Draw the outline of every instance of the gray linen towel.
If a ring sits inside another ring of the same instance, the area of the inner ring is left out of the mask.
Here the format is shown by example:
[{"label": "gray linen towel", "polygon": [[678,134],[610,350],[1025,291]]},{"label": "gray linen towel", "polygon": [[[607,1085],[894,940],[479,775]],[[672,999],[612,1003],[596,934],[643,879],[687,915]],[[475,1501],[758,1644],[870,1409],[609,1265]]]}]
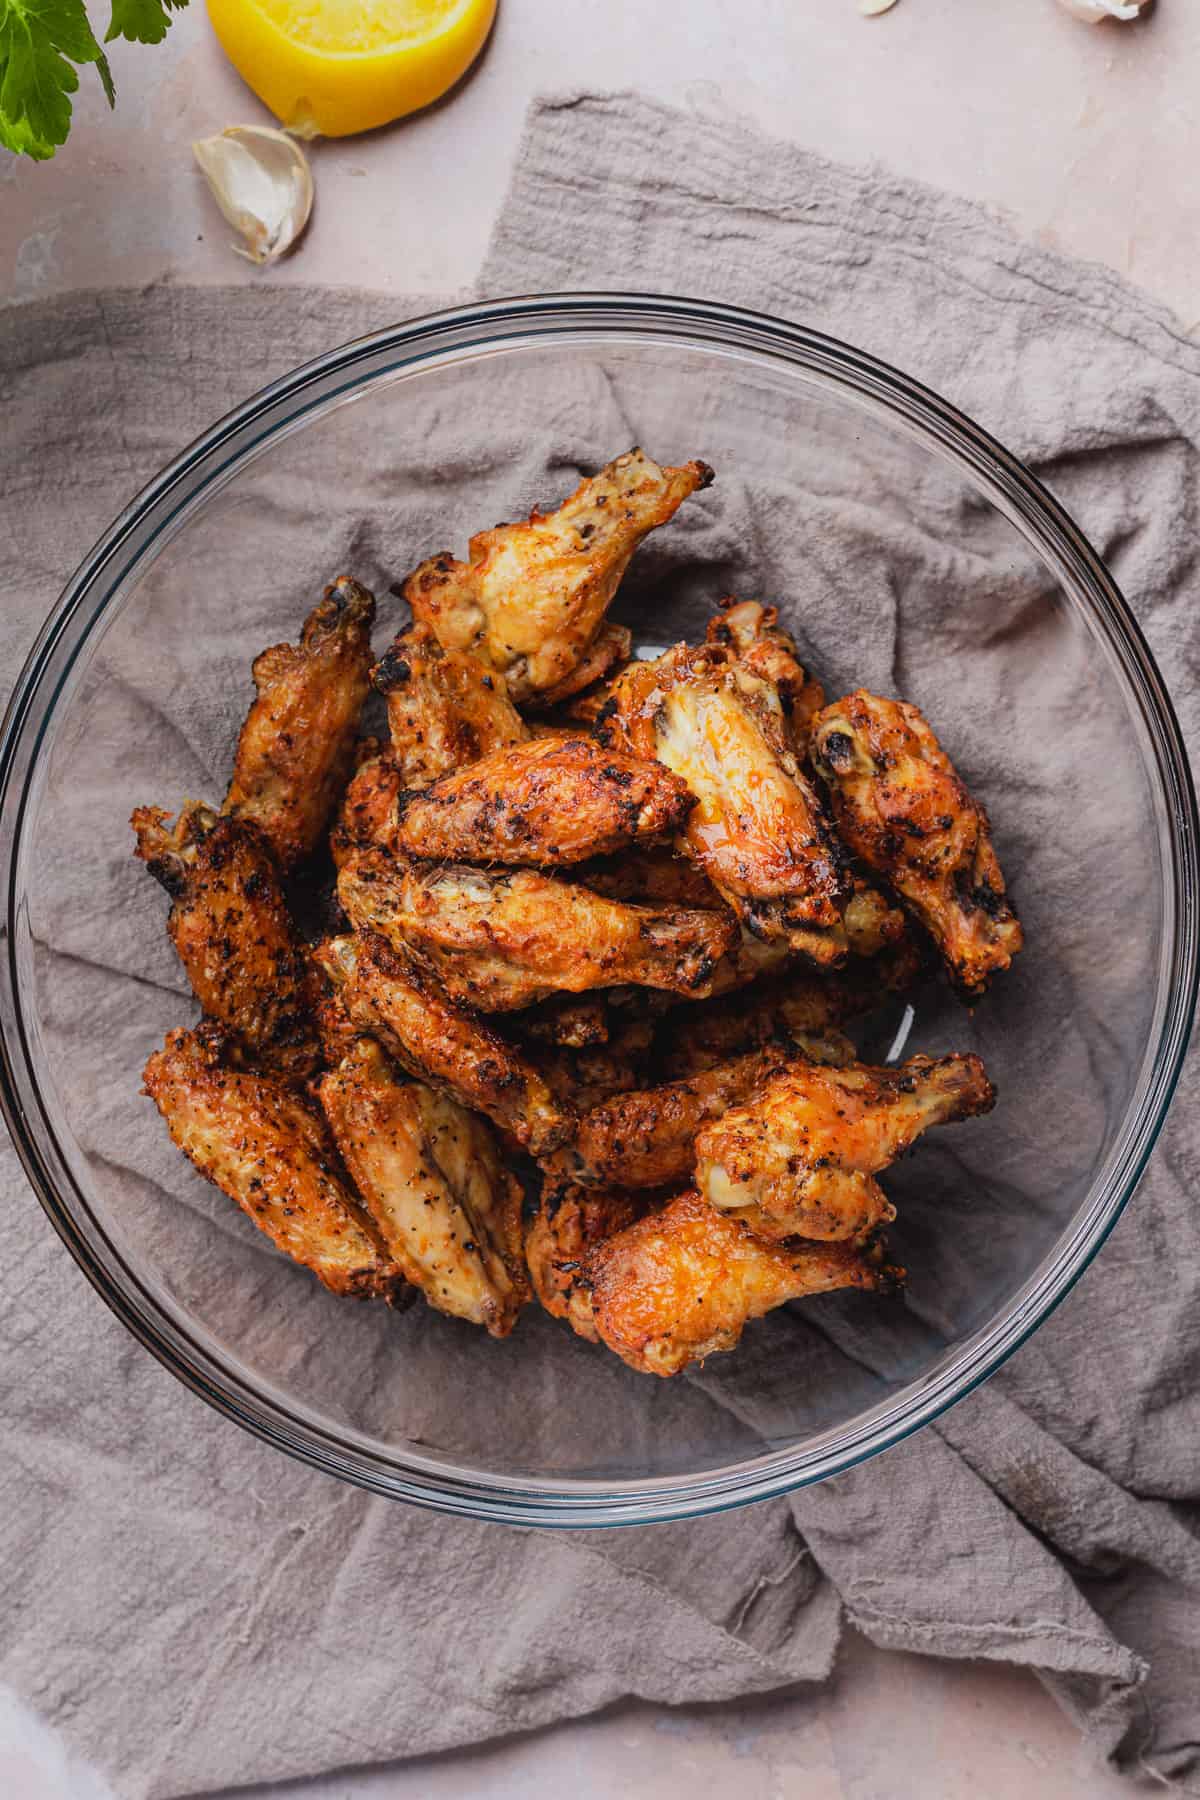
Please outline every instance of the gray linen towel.
[{"label": "gray linen towel", "polygon": [[[344,1489],[250,1440],[185,1394],[115,1323],[57,1244],[6,1149],[0,1360],[6,1396],[0,1514],[0,1672],[133,1796],[166,1796],[426,1752],[584,1713],[626,1694],[679,1702],[763,1691],[828,1673],[843,1617],[884,1645],[1029,1664],[1119,1764],[1186,1785],[1200,1744],[1200,1588],[1195,1321],[1200,1307],[1200,1245],[1188,1189],[1197,1172],[1194,1061],[1136,1203],[1074,1295],[995,1380],[920,1436],[849,1476],[784,1500],[698,1523],[616,1533],[542,1534],[443,1521]],[[1032,462],[1082,522],[1134,599],[1194,744],[1198,725],[1192,546],[1200,487],[1200,351],[1170,319],[1109,274],[1023,246],[979,209],[920,188],[835,166],[728,126],[623,96],[576,96],[535,108],[480,290],[629,285],[722,297],[805,320],[896,361],[943,391]],[[0,660],[13,669],[74,562],[139,484],[225,407],[316,351],[396,318],[394,301],[342,292],[158,290],[74,296],[0,315],[5,560]],[[680,1405],[736,1404],[737,1385],[708,1372]]]}]

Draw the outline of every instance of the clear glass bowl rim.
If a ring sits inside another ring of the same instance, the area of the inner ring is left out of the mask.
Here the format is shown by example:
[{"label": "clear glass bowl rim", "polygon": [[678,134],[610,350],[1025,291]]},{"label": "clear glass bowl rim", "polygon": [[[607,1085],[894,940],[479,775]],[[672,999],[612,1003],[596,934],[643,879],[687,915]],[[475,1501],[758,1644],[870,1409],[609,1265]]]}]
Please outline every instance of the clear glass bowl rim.
[{"label": "clear glass bowl rim", "polygon": [[[1111,1231],[1144,1170],[1177,1083],[1193,1019],[1200,959],[1197,803],[1184,744],[1167,690],[1135,619],[1102,560],[1069,515],[1020,461],[954,406],[889,365],[823,333],[748,310],[683,297],[627,292],[584,292],[513,297],[449,309],[374,332],[318,357],[260,391],[197,438],[130,503],[81,564],[47,619],[20,673],[0,731],[0,855],[5,873],[4,953],[0,960],[0,1105],[28,1178],[53,1225],[91,1283],[131,1332],[192,1391],[255,1435],[315,1467],[381,1494],[444,1512],[526,1526],[582,1527],[644,1523],[694,1516],[778,1495],[848,1469],[919,1429],[993,1373],[1066,1295]],[[19,973],[22,829],[38,759],[72,668],[120,584],[173,520],[266,440],[381,373],[539,341],[654,341],[690,349],[731,351],[831,380],[853,400],[957,463],[1028,538],[1089,612],[1136,702],[1151,750],[1167,837],[1166,913],[1173,926],[1161,963],[1153,1064],[1104,1173],[1051,1254],[991,1322],[957,1347],[943,1367],[806,1447],[772,1450],[715,1471],[631,1480],[513,1479],[380,1449],[371,1439],[331,1424],[235,1371],[196,1338],[166,1297],[152,1293],[114,1245],[71,1172],[40,1094]]]}]

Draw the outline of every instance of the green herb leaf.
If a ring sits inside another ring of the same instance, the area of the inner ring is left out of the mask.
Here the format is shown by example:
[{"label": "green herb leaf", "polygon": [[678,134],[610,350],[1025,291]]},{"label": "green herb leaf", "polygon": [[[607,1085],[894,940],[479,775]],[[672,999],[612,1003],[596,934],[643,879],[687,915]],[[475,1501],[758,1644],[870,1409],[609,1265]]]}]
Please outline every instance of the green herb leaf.
[{"label": "green herb leaf", "polygon": [[189,0],[112,0],[111,22],[105,38],[105,43],[120,38],[133,42],[152,44],[160,42],[165,36],[171,22],[169,16],[170,10],[182,10]]}]

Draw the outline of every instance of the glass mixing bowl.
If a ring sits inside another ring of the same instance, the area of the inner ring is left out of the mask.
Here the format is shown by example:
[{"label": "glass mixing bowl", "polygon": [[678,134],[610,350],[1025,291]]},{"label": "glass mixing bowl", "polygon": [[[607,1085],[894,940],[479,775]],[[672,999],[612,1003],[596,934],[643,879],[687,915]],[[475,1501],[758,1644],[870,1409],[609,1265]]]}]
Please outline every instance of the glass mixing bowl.
[{"label": "glass mixing bowl", "polygon": [[[1176,724],[1158,672],[1108,571],[1067,515],[1018,461],[940,398],[872,358],[800,327],[719,306],[666,298],[576,294],[481,305],[420,320],[347,345],[271,386],[188,448],[116,521],[67,587],[24,669],[4,728],[0,812],[8,880],[2,989],[5,1110],[27,1172],[52,1222],[106,1301],[148,1348],[195,1391],[252,1432],[336,1475],[433,1508],[519,1523],[589,1525],[680,1517],[762,1497],[844,1470],[914,1430],[984,1379],[1046,1316],[1093,1257],[1132,1192],[1168,1106],[1191,1020],[1197,967],[1195,803]],[[973,1013],[935,986],[869,1026],[865,1053],[978,1049],[1001,1090],[994,1114],[931,1138],[885,1178],[899,1207],[891,1248],[911,1273],[903,1301],[836,1295],[786,1308],[748,1329],[740,1349],[675,1382],[640,1376],[532,1309],[505,1343],[431,1312],[339,1303],[283,1260],[177,1155],[139,1085],[145,1055],[194,1010],[164,933],[165,899],[130,856],[130,808],[222,795],[255,652],[295,630],[323,582],[349,569],[382,595],[380,641],[402,612],[388,585],[430,552],[546,501],[635,441],[664,461],[704,456],[719,477],[635,558],[618,610],[648,643],[671,641],[700,604],[730,590],[777,601],[833,694],[861,680],[921,704],[993,814],[999,849],[1027,928],[1029,948]]]}]

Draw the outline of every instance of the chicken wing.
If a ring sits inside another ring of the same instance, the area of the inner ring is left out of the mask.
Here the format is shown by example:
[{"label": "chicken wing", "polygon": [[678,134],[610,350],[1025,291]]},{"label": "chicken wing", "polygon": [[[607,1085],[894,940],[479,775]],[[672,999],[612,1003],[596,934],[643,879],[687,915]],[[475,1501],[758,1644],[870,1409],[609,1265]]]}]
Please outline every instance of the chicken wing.
[{"label": "chicken wing", "polygon": [[600,1342],[592,1319],[590,1287],[581,1279],[584,1259],[590,1251],[646,1214],[649,1197],[615,1190],[584,1189],[545,1181],[538,1211],[525,1235],[525,1255],[535,1294],[545,1310],[555,1317],[565,1320],[578,1335],[593,1343]]},{"label": "chicken wing", "polygon": [[774,686],[779,695],[793,750],[801,757],[806,753],[812,719],[825,703],[823,686],[800,664],[794,639],[778,623],[778,610],[752,601],[740,602],[731,597],[721,602],[723,611],[709,623],[706,635],[708,643],[724,647],[737,657],[742,666]]},{"label": "chicken wing", "polygon": [[693,803],[686,783],[658,764],[606,750],[589,738],[548,737],[498,750],[471,767],[445,775],[429,787],[400,797],[395,848],[416,857],[552,867],[575,863],[634,844],[663,838],[679,828]]},{"label": "chicken wing", "polygon": [[607,608],[638,544],[652,529],[668,521],[686,497],[713,481],[712,470],[699,461],[678,468],[660,467],[635,448],[583,484],[549,516],[534,512],[528,522],[500,526],[472,537],[467,565],[445,551],[422,564],[406,581],[404,592],[416,620],[429,624],[447,649],[476,651],[506,677],[512,699],[519,705],[546,691],[561,688],[588,653],[602,625]]},{"label": "chicken wing", "polygon": [[700,1072],[687,1079],[617,1095],[583,1113],[573,1140],[542,1160],[545,1169],[563,1180],[586,1186],[618,1186],[629,1189],[664,1187],[692,1178],[695,1136],[705,1123],[748,1099],[788,1061],[788,1052],[776,1045],[767,1045],[751,1053]]},{"label": "chicken wing", "polygon": [[552,1150],[569,1138],[574,1126],[574,1113],[556,1099],[543,1077],[520,1051],[476,1018],[452,1005],[408,957],[393,949],[379,936],[333,938],[316,948],[317,961],[339,993],[346,1012],[363,1033],[376,1037],[396,1060],[414,1076],[452,1094],[470,1108],[483,1112],[534,1156]]},{"label": "chicken wing", "polygon": [[341,577],[330,586],[304,623],[298,648],[284,643],[267,649],[254,661],[252,673],[258,695],[241,729],[231,784],[222,811],[255,823],[264,834],[285,870],[313,852],[346,784],[353,764],[358,718],[369,690],[371,660],[370,631],[376,609],[372,594],[348,577]]},{"label": "chicken wing", "polygon": [[632,651],[632,635],[628,627],[607,620],[572,671],[561,681],[531,697],[530,704],[543,711],[574,701],[614,675],[618,667],[628,662]]},{"label": "chicken wing", "polygon": [[852,1244],[766,1243],[739,1221],[713,1209],[697,1194],[691,1191],[605,1240],[585,1256],[582,1279],[590,1284],[591,1324],[601,1340],[635,1370],[666,1377],[717,1352],[734,1349],[746,1323],[791,1300],[847,1287],[885,1293],[897,1287],[903,1272],[884,1266],[879,1254]]},{"label": "chicken wing", "polygon": [[728,913],[630,905],[605,899],[576,884],[534,870],[497,871],[452,864],[419,864],[368,851],[351,856],[338,875],[338,897],[353,926],[378,933],[433,968],[452,998],[486,1012],[513,1011],[544,999],[556,991],[576,993],[619,983],[634,983],[685,994],[705,994],[715,965],[737,931]]},{"label": "chicken wing", "polygon": [[200,1173],[220,1188],[285,1255],[305,1267],[335,1294],[396,1300],[404,1296],[402,1275],[346,1181],[339,1176],[336,1152],[323,1124],[292,1088],[273,1078],[226,1068],[212,1038],[180,1029],[169,1033],[163,1049],[151,1055],[144,1072],[145,1090],[166,1122],[172,1138]]},{"label": "chicken wing", "polygon": [[780,941],[824,967],[842,961],[848,949],[843,918],[848,889],[844,858],[817,796],[792,750],[778,690],[716,645],[694,651],[680,645],[653,664],[632,664],[616,684],[613,709],[595,727],[600,742],[645,755],[651,744],[658,759],[684,781],[696,800],[677,843],[716,888],[747,928],[765,942]]},{"label": "chicken wing", "polygon": [[371,674],[375,687],[386,697],[392,758],[401,772],[405,789],[423,787],[452,770],[474,762],[496,750],[525,740],[530,733],[511,702],[504,677],[483,658],[465,650],[444,647],[428,624],[417,621],[401,632]]},{"label": "chicken wing", "polygon": [[1008,900],[984,808],[973,799],[921,713],[908,703],[883,699],[860,689],[824,709],[813,723],[812,750],[814,764],[829,788],[839,832],[856,855],[875,873],[886,878],[933,937],[953,982],[967,999],[981,996],[994,972],[1007,969],[1024,942],[1021,927]]},{"label": "chicken wing", "polygon": [[316,1066],[318,1051],[312,1008],[317,995],[310,966],[291,919],[271,852],[256,827],[238,818],[220,818],[203,804],[189,803],[172,824],[170,814],[158,807],[137,808],[130,819],[137,838],[136,853],[173,898],[167,930],[203,1011],[233,1032],[249,1061],[290,1076],[302,1077]]},{"label": "chicken wing", "polygon": [[695,1143],[697,1188],[711,1204],[742,1219],[761,1236],[774,1239],[796,1235],[823,1240],[862,1238],[895,1214],[874,1177],[931,1126],[987,1112],[994,1104],[995,1094],[977,1055],[931,1058],[918,1056],[895,1068],[821,1066],[799,1058],[769,1079],[748,1106],[735,1106],[699,1132]]},{"label": "chicken wing", "polygon": [[503,1165],[495,1137],[485,1120],[423,1084],[400,1079],[376,1042],[363,1036],[320,1084],[320,1099],[341,1155],[387,1250],[409,1282],[438,1310],[481,1325],[495,1338],[509,1335],[529,1291],[522,1250],[522,1190],[519,1182]]},{"label": "chicken wing", "polygon": [[623,854],[582,864],[573,871],[576,878],[597,893],[615,900],[669,904],[690,908],[719,909],[723,904],[717,891],[698,868],[667,845],[640,848],[636,855]]},{"label": "chicken wing", "polygon": [[405,785],[400,769],[377,739],[363,738],[358,747],[358,766],[346,789],[335,826],[330,835],[330,849],[335,865],[340,868],[355,848],[375,845],[389,847],[394,832],[397,800]]}]

